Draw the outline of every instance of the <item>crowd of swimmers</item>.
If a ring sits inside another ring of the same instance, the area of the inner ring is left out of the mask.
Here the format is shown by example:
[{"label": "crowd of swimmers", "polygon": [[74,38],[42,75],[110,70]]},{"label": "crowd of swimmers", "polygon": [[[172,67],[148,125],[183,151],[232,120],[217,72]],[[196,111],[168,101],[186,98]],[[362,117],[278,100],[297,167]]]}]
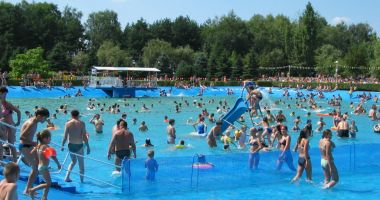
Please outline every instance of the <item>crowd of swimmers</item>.
[{"label": "crowd of swimmers", "polygon": [[[197,133],[205,135],[207,143],[210,148],[215,148],[221,142],[224,150],[229,150],[232,144],[241,149],[245,149],[249,151],[248,163],[250,168],[255,169],[259,167],[261,151],[271,151],[275,148],[280,149],[276,169],[280,170],[285,162],[290,169],[297,172],[291,182],[297,181],[302,175],[303,171],[306,171],[307,180],[312,181],[312,166],[309,151],[309,139],[314,135],[310,111],[304,116],[296,116],[293,110],[287,118],[280,109],[275,117],[270,108],[283,104],[289,111],[293,108],[313,110],[321,109],[314,99],[315,95],[303,95],[299,93],[295,98],[288,98],[293,104],[286,103],[280,99],[272,105],[262,103],[263,95],[255,86],[249,86],[247,97],[249,104],[249,117],[252,123],[252,127],[248,127],[245,117],[241,116],[237,123],[242,124],[240,128],[232,125],[223,133],[221,127],[223,122],[217,119],[214,113],[209,113],[204,107],[206,102],[193,101],[193,106],[202,110],[195,123],[191,119],[187,122],[193,126]],[[48,166],[51,158],[56,164],[58,169],[62,168],[57,159],[55,150],[49,146],[52,135],[48,129],[37,133],[37,127],[39,123],[48,122],[48,127],[55,127],[49,119],[55,119],[57,114],[61,112],[68,114],[67,105],[61,105],[52,116],[46,108],[36,107],[33,114],[25,112],[28,118],[23,124],[20,130],[20,139],[18,148],[23,157],[22,161],[31,167],[26,187],[23,193],[34,197],[37,190],[44,190],[42,199],[46,199],[51,185],[51,180]],[[339,177],[332,153],[335,145],[331,139],[333,134],[332,130],[326,128],[325,116],[332,116],[333,125],[332,129],[337,131],[337,136],[355,138],[358,130],[354,120],[349,120],[349,113],[341,113],[340,107],[342,99],[340,96],[334,97],[328,103],[335,108],[332,112],[323,114],[318,122],[316,131],[322,133],[319,145],[321,156],[321,164],[325,177],[324,188],[331,188],[339,181]],[[71,119],[65,123],[64,134],[60,150],[64,151],[68,142],[67,148],[70,153],[71,161],[63,181],[71,182],[71,171],[78,162],[80,182],[84,182],[84,154],[90,154],[89,136],[86,130],[85,122],[79,119],[80,114],[78,110],[72,109],[70,113]],[[107,152],[107,156],[110,160],[114,154],[115,171],[120,171],[122,159],[136,157],[136,143],[133,133],[128,129],[127,116],[124,112],[112,129],[112,137]],[[1,121],[11,126],[1,126],[1,141],[9,144],[10,160],[15,163],[18,155],[15,145],[16,136],[14,127],[21,125],[21,113],[18,108],[7,101],[6,97],[8,90],[4,86],[0,90],[1,104]],[[14,188],[19,175],[19,167],[15,164],[7,164],[4,168],[5,179],[0,184],[0,197],[6,195],[8,199],[15,199]],[[371,99],[376,101],[367,114],[371,120],[379,120],[380,112],[376,106],[377,96],[369,98],[365,93],[358,97],[360,102],[357,106],[350,104],[354,114],[362,114],[366,113],[363,105]],[[181,140],[176,144],[177,136],[175,126],[175,120],[165,116],[163,121],[168,124],[166,130],[167,134],[166,143],[174,145],[176,149],[186,148],[185,141]],[[145,166],[147,170],[146,179],[155,180],[155,174],[158,170],[158,164],[154,157],[155,153],[152,149],[148,151]],[[103,113],[107,112],[115,114],[121,113],[119,104],[108,105],[96,103],[90,98],[87,110],[98,109]],[[94,127],[96,133],[102,134],[104,123],[100,114],[95,114],[89,121]],[[216,114],[221,114],[229,111],[229,106],[225,100],[219,102],[216,109]],[[184,102],[174,102],[176,111],[180,113],[182,106],[191,106],[190,101],[184,100]],[[33,187],[37,174],[42,174],[45,183]],[[292,137],[288,131],[296,131],[299,135],[293,148],[291,146]],[[298,164],[297,169],[294,165],[291,150],[299,152]],[[147,124],[143,120],[138,128],[142,132],[149,130]],[[148,112],[154,107],[144,105],[137,112]],[[145,141],[144,147],[155,147],[148,137]],[[17,122],[13,121],[12,113],[17,113]],[[293,123],[292,129],[287,127],[286,122]],[[300,127],[304,118],[306,122],[304,127]],[[0,153],[3,154],[3,145],[0,145]],[[216,100],[212,99],[208,101],[211,105]],[[137,119],[133,118],[132,123],[136,125]],[[125,106],[136,106],[125,102]],[[253,123],[253,118],[261,120]],[[207,124],[212,124],[209,131]],[[286,119],[290,117],[295,120]]]}]

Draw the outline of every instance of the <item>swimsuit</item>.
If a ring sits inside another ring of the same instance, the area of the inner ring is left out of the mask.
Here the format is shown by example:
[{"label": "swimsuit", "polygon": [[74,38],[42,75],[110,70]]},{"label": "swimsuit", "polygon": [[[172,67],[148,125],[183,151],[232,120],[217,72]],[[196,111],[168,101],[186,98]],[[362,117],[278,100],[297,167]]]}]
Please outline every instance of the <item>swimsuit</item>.
[{"label": "swimsuit", "polygon": [[341,130],[337,131],[338,138],[339,137],[349,137],[349,130]]},{"label": "swimsuit", "polygon": [[198,130],[198,134],[202,134],[205,133],[205,125],[202,123],[198,124],[198,128],[197,126]]},{"label": "swimsuit", "polygon": [[49,170],[49,166],[45,165],[39,165],[38,168],[39,173],[41,173],[46,170]]},{"label": "swimsuit", "polygon": [[326,159],[322,158],[321,161],[321,165],[323,169],[327,169],[326,168],[328,165],[328,161]]},{"label": "swimsuit", "polygon": [[4,116],[11,114],[12,114],[12,110],[6,108],[6,103],[3,103],[2,105],[2,109],[1,114]]},{"label": "swimsuit", "polygon": [[123,159],[126,157],[129,158],[131,153],[129,149],[125,149],[127,150],[117,150],[115,153],[118,158],[122,160]]},{"label": "swimsuit", "polygon": [[68,146],[69,151],[75,153],[79,152],[83,147],[83,143],[81,144],[75,144],[69,143]]}]

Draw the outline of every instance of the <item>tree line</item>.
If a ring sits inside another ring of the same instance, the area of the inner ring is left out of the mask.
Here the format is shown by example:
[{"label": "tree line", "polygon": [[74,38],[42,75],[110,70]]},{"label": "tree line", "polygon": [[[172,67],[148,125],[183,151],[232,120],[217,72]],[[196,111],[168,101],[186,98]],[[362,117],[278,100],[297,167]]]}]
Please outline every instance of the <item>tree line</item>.
[{"label": "tree line", "polygon": [[75,8],[65,7],[61,12],[56,5],[51,3],[30,3],[23,1],[16,4],[0,2],[0,65],[3,71],[8,70],[13,77],[21,77],[23,73],[36,72],[48,77],[58,71],[75,71],[88,72],[91,65],[112,66],[124,66],[157,67],[166,75],[187,78],[193,76],[208,78],[226,78],[236,79],[256,77],[260,74],[275,75],[280,72],[288,72],[286,65],[298,66],[297,70],[292,70],[290,75],[313,76],[319,74],[333,76],[337,67],[340,76],[380,76],[380,41],[372,27],[365,23],[331,25],[308,3],[298,19],[292,20],[283,15],[254,15],[248,20],[243,20],[232,11],[226,15],[210,19],[200,25],[188,16],[180,16],[173,20],[166,18],[158,20],[150,24],[141,19],[122,28],[116,12],[109,10],[91,13],[85,23],[81,24],[82,13]]}]

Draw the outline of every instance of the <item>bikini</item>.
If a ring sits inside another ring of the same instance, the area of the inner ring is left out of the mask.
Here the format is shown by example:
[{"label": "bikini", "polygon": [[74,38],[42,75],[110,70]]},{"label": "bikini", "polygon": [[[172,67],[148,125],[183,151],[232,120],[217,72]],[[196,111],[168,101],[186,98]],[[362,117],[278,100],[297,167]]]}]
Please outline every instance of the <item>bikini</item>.
[{"label": "bikini", "polygon": [[6,105],[6,103],[2,103],[2,109],[1,113],[4,117],[5,116],[12,114],[12,110],[6,108],[7,103]]}]

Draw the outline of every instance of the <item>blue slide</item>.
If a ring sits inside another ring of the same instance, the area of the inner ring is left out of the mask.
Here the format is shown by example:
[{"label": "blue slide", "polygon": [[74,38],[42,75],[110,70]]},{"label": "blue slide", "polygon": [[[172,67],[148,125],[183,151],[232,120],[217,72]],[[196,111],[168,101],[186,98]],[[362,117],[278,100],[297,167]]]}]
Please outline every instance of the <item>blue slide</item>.
[{"label": "blue slide", "polygon": [[240,116],[244,114],[247,111],[248,107],[248,103],[242,98],[238,98],[233,108],[225,115],[223,117],[221,120],[222,121],[222,125],[221,129],[223,133],[227,128],[228,128],[230,124],[233,124],[236,120],[240,118]]}]

